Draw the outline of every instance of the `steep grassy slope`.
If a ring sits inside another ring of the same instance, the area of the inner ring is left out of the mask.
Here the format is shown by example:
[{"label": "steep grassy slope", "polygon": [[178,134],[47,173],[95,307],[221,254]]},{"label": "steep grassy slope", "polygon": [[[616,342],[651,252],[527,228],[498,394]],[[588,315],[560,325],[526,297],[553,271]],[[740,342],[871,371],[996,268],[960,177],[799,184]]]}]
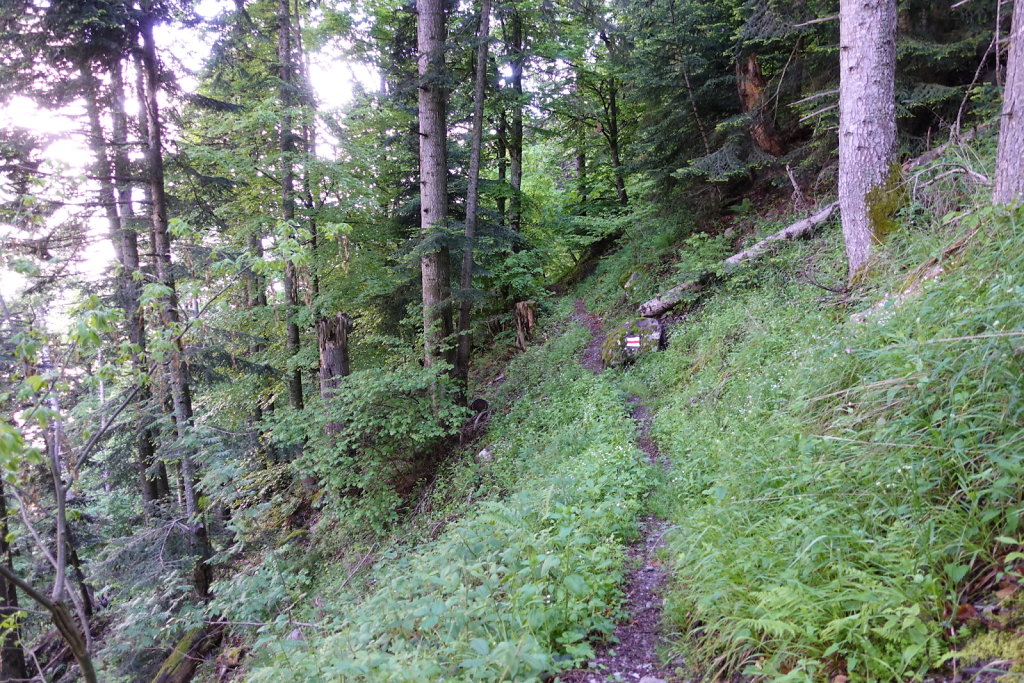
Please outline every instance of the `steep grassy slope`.
[{"label": "steep grassy slope", "polygon": [[[844,257],[837,224],[812,241],[784,245],[776,255],[724,275],[673,327],[669,348],[628,368],[594,376],[577,362],[589,331],[570,321],[569,297],[582,296],[608,320],[628,317],[637,302],[666,282],[708,269],[735,246],[728,237],[690,234],[699,219],[676,220],[648,211],[575,293],[555,303],[543,340],[502,371],[507,380],[494,397],[495,417],[480,445],[451,459],[408,523],[392,539],[375,538],[358,552],[374,559],[368,571],[341,547],[338,566],[312,566],[251,621],[277,621],[252,633],[248,681],[535,680],[577,665],[592,655],[592,644],[612,632],[622,591],[624,549],[645,512],[667,518],[672,584],[665,613],[679,641],[663,645],[688,679],[739,674],[776,681],[910,681],[946,665],[1015,657],[1024,647],[1016,633],[1024,466],[1024,212],[997,212],[951,177],[912,199],[864,280],[846,294],[825,291],[807,280],[842,281]],[[624,396],[638,393],[656,412],[653,435],[673,464],[665,475],[653,471],[637,450]],[[772,232],[789,219],[748,216],[731,219],[738,231]],[[274,564],[266,561],[250,584],[266,592]],[[358,538],[347,528],[338,534],[343,545]],[[986,634],[996,622],[1012,630]],[[225,608],[240,602],[226,593]],[[241,596],[253,594],[240,579]]]},{"label": "steep grassy slope", "polygon": [[[829,295],[798,278],[809,261],[826,271],[841,260],[841,243],[834,231],[817,243],[790,247],[771,262],[749,269],[711,297],[674,329],[670,349],[635,368],[631,381],[658,406],[654,433],[675,467],[660,493],[659,509],[676,524],[671,536],[674,585],[668,613],[686,637],[677,645],[691,666],[709,676],[739,671],[776,680],[823,680],[842,674],[853,680],[910,680],[946,662],[982,623],[964,616],[982,612],[981,602],[1006,621],[1013,618],[1012,597],[1019,574],[1010,551],[1020,551],[1024,439],[1024,216],[987,209],[982,195],[971,210],[939,217],[918,206],[904,214],[902,230],[883,248],[868,280],[847,296]],[[987,594],[1002,581],[1004,604]]]},{"label": "steep grassy slope", "polygon": [[322,624],[302,640],[264,639],[258,648],[251,681],[315,681],[536,680],[542,673],[560,670],[592,652],[584,636],[610,633],[620,595],[624,542],[636,532],[636,517],[651,486],[645,461],[633,444],[633,426],[620,393],[606,381],[581,368],[576,357],[590,333],[575,323],[552,328],[552,340],[518,358],[506,372],[509,377],[496,403],[501,414],[488,432],[487,458],[465,458],[449,467],[433,504],[449,506],[457,518],[434,541],[395,545],[379,554],[367,587],[348,590],[346,575],[320,580],[298,621],[315,620]]}]

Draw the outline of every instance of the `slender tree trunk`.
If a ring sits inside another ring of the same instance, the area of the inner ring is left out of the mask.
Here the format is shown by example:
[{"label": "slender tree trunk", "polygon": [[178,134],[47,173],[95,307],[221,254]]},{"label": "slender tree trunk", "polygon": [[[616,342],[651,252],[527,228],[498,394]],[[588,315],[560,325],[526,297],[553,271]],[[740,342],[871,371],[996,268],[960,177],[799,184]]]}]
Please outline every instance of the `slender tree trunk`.
[{"label": "slender tree trunk", "polygon": [[[446,102],[441,80],[445,70],[444,60],[445,20],[442,0],[418,0],[418,70],[420,81],[418,93],[421,203],[421,237],[428,241],[436,238],[447,222]],[[452,317],[449,281],[449,253],[446,247],[434,246],[421,257],[422,298],[423,304],[425,365],[429,366],[439,361],[453,362],[452,353],[444,348],[452,332]]]},{"label": "slender tree trunk", "polygon": [[[145,80],[145,66],[141,57],[137,57],[135,63],[135,88],[137,95],[139,136],[142,141],[143,152],[147,150],[150,133]],[[144,270],[149,269],[150,275],[157,272],[157,250],[151,217],[143,214],[138,217],[138,228],[135,232],[136,246],[138,248],[138,234],[145,230],[148,237],[148,262],[144,265],[141,259],[142,252],[138,252],[140,256],[139,267]],[[158,464],[156,476],[157,499],[170,499],[172,489],[167,464],[162,459]],[[168,396],[166,401],[154,399],[152,390],[147,387],[153,411],[159,406],[174,423],[173,405]],[[142,183],[143,206],[152,208],[152,185],[149,181]],[[147,372],[151,380],[160,374],[150,356],[147,354],[143,356],[147,366]],[[156,437],[159,431],[152,420],[146,420],[151,436],[151,442],[155,453]],[[177,495],[177,506],[182,508],[182,497]]]},{"label": "slender tree trunk", "polygon": [[857,277],[866,263],[873,243],[881,236],[888,218],[887,199],[893,194],[892,187],[898,180],[894,159],[896,139],[895,103],[896,0],[840,0],[840,58],[839,199],[850,279]]},{"label": "slender tree trunk", "polygon": [[144,313],[140,303],[141,284],[137,277],[142,265],[138,244],[138,220],[135,214],[132,197],[131,163],[128,154],[128,131],[122,65],[118,60],[111,71],[111,104],[114,178],[120,221],[120,271],[118,275],[119,298],[125,314],[129,342],[134,346],[131,361],[138,387],[135,402],[139,417],[136,427],[136,443],[142,495],[144,503],[149,503],[167,496],[166,483],[161,488],[161,480],[166,481],[166,469],[163,462],[155,462],[155,443],[154,432],[145,413],[151,399],[150,388],[143,378],[149,371]]},{"label": "slender tree trunk", "polygon": [[498,118],[496,136],[496,152],[498,172],[498,182],[502,192],[496,199],[496,208],[504,223],[507,217],[507,202],[504,193],[507,181],[508,169],[507,149],[508,123],[507,112],[503,109],[500,113]]},{"label": "slender tree trunk", "polygon": [[[190,432],[193,417],[189,369],[184,356],[184,347],[179,331],[180,323],[175,278],[172,268],[164,179],[162,147],[162,130],[158,104],[159,76],[153,30],[153,18],[150,14],[139,23],[143,40],[142,58],[146,91],[146,112],[148,124],[148,143],[146,154],[149,169],[152,218],[152,230],[158,280],[167,290],[161,313],[161,323],[173,338],[167,361],[167,370],[178,437],[183,443]],[[190,519],[193,546],[198,558],[193,577],[197,593],[204,599],[208,598],[212,574],[208,561],[211,553],[205,526],[199,508],[196,486],[197,475],[190,448],[181,446],[180,471],[186,513]]]},{"label": "slender tree trunk", "polygon": [[[585,206],[589,198],[589,190],[587,186],[587,158],[585,149],[581,143],[575,158],[577,190],[580,205]],[[581,215],[586,215],[585,208],[580,211]]]},{"label": "slender tree trunk", "polygon": [[[282,220],[291,226],[295,220],[294,171],[295,135],[293,128],[294,84],[294,55],[291,43],[292,30],[289,0],[278,0],[278,49],[280,92],[282,111],[280,127],[280,149],[282,161],[281,190]],[[284,285],[287,307],[287,347],[289,356],[295,356],[300,350],[300,332],[295,317],[299,304],[298,275],[296,265],[289,259],[285,264]],[[304,406],[301,368],[293,368],[289,374],[289,404],[298,411]]]},{"label": "slender tree trunk", "polygon": [[621,145],[619,125],[619,114],[617,85],[612,79],[609,83],[608,108],[608,138],[610,156],[613,167],[613,175],[617,198],[620,205],[628,206],[628,197],[625,184],[621,158]]},{"label": "slender tree trunk", "polygon": [[[134,233],[124,225],[131,213],[130,186],[125,185],[128,175],[125,116],[119,66],[111,75],[111,108],[115,144],[113,177],[115,182],[111,182],[111,165],[105,133],[100,117],[99,86],[87,62],[80,63],[80,72],[85,86],[83,91],[90,128],[90,147],[95,160],[94,171],[98,179],[98,201],[103,205],[108,227],[108,235],[120,267],[118,275],[118,299],[125,314],[129,341],[138,348],[145,349],[144,326],[139,300],[138,285],[133,276],[138,269],[139,255]],[[140,470],[142,498],[146,506],[158,497],[156,488],[146,475],[152,461],[154,449],[147,430],[140,419],[137,434],[138,466]],[[136,375],[140,374],[140,358],[137,350],[133,354],[132,365]],[[146,399],[147,390],[143,389],[136,393],[137,405]]]},{"label": "slender tree trunk", "polygon": [[461,295],[459,304],[458,327],[459,334],[455,372],[464,399],[468,401],[468,379],[472,347],[471,318],[472,300],[468,297],[472,288],[473,264],[473,248],[478,219],[480,168],[484,118],[484,105],[488,58],[488,44],[490,29],[490,0],[480,0],[476,72],[475,76],[470,160],[466,208],[465,231],[460,278]]},{"label": "slender tree trunk", "polygon": [[1024,201],[1024,0],[1015,0],[1010,34],[1006,81],[1004,89],[999,141],[998,145],[994,200],[998,204],[1010,204],[1016,201]]},{"label": "slender tree trunk", "polygon": [[522,17],[518,10],[514,10],[511,17],[510,44],[511,87],[514,99],[508,145],[509,159],[509,178],[513,191],[510,203],[509,218],[509,227],[516,232],[520,232],[522,228],[522,217],[523,141],[523,76],[525,61],[523,27]]},{"label": "slender tree trunk", "polygon": [[[10,680],[27,679],[28,676],[24,651],[20,643],[21,631],[19,627],[6,632],[0,640],[0,680]],[[13,554],[9,538],[10,530],[8,525],[7,510],[3,478],[0,476],[0,562],[13,574]],[[5,576],[0,576],[0,621],[1,621],[20,611],[16,584]]]}]

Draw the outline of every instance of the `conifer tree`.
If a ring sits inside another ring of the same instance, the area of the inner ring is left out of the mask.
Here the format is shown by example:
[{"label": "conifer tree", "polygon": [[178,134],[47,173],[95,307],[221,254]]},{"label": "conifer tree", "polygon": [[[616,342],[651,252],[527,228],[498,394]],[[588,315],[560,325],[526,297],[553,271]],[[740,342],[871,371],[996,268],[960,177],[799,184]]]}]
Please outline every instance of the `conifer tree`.
[{"label": "conifer tree", "polygon": [[840,59],[839,198],[850,279],[854,278],[865,264],[884,217],[880,215],[887,184],[892,182],[896,135],[895,85],[897,0],[842,0],[840,7]]},{"label": "conifer tree", "polygon": [[418,85],[421,235],[425,242],[421,265],[425,363],[429,366],[441,360],[451,361],[451,353],[444,348],[452,332],[452,312],[449,283],[449,250],[440,240],[447,221],[446,97],[443,82],[445,68],[445,18],[442,0],[419,0],[417,4],[418,20]]},{"label": "conifer tree", "polygon": [[997,159],[994,199],[997,204],[1008,204],[1024,199],[1024,0],[1016,0],[1014,8],[1009,44],[1006,81],[1004,89]]}]

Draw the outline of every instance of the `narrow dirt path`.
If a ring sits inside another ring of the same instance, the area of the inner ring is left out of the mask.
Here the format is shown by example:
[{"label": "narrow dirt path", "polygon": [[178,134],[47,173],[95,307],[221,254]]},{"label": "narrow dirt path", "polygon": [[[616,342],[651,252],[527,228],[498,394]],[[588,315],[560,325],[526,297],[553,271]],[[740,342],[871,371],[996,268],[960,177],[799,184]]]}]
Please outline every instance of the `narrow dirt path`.
[{"label": "narrow dirt path", "polygon": [[[656,647],[661,638],[662,592],[668,578],[668,570],[656,558],[658,549],[664,545],[664,537],[669,526],[666,521],[646,516],[640,523],[641,538],[628,549],[624,618],[617,627],[611,642],[598,645],[596,656],[583,668],[560,675],[558,679],[566,683],[618,683],[622,682],[665,683],[674,678],[660,663]],[[582,301],[576,301],[573,319],[591,330],[592,340],[584,349],[580,361],[583,366],[595,373],[603,372],[600,351],[605,335],[601,319],[595,315],[587,312]],[[637,423],[637,444],[652,463],[663,467],[668,465],[668,460],[660,454],[649,433],[652,418],[649,409],[634,395],[630,400],[633,405],[632,417]]]}]

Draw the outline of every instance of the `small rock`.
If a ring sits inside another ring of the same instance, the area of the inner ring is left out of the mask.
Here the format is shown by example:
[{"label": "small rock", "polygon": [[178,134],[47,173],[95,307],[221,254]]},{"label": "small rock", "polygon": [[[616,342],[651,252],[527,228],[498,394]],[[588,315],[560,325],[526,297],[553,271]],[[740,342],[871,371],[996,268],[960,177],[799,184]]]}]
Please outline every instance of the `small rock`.
[{"label": "small rock", "polygon": [[665,344],[665,333],[664,328],[658,320],[651,318],[641,318],[620,326],[610,332],[601,346],[600,354],[603,366],[607,368],[624,364],[645,353],[663,348]]},{"label": "small rock", "polygon": [[484,462],[488,462],[492,460],[492,453],[489,448],[485,447],[475,457],[476,461],[481,463]]},{"label": "small rock", "polygon": [[661,679],[653,676],[646,676],[640,679],[639,683],[666,683],[665,679]]}]

